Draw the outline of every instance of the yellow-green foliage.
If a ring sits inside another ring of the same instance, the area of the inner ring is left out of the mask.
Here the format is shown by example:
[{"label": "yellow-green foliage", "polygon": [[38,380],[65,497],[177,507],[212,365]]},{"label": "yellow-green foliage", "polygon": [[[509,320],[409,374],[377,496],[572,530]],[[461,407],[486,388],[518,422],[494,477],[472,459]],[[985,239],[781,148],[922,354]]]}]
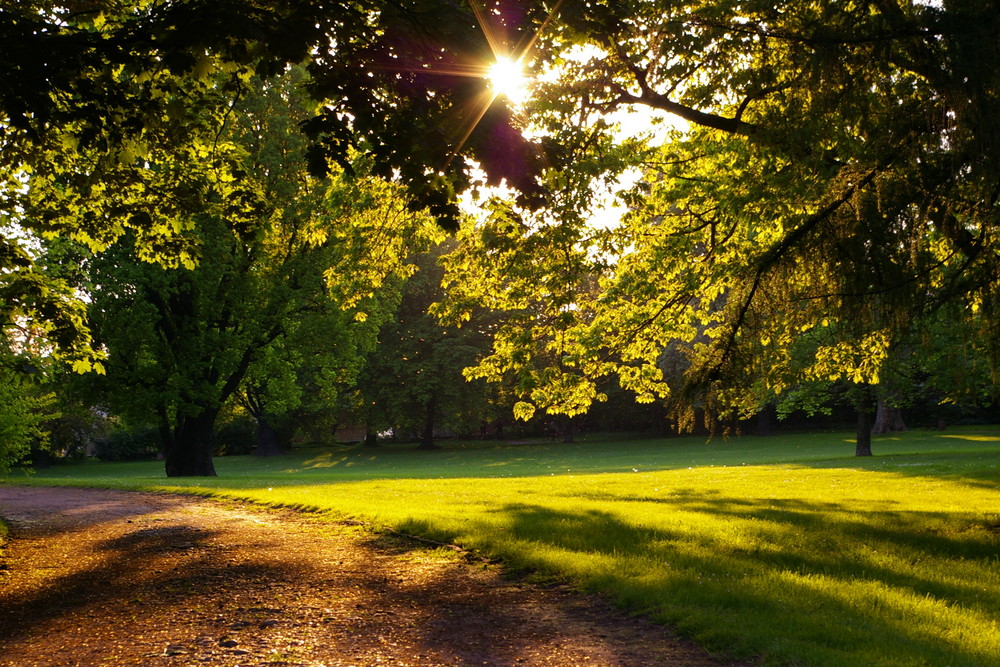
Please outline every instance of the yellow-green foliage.
[{"label": "yellow-green foliage", "polygon": [[[917,434],[876,441],[874,459],[843,458],[853,447],[843,434],[704,442],[692,439],[523,446],[458,446],[438,454],[421,454],[393,447],[374,453],[361,449],[320,449],[263,461],[240,458],[218,461],[219,479],[162,482],[150,468],[135,467],[127,486],[217,494],[262,502],[322,509],[453,542],[505,559],[511,566],[569,580],[583,588],[609,593],[626,606],[670,623],[708,647],[742,657],[760,656],[766,664],[851,665],[1000,665],[1000,468],[1000,430],[928,436]],[[101,465],[60,473],[70,483],[110,483],[126,469]],[[33,483],[56,482],[40,475]]]}]

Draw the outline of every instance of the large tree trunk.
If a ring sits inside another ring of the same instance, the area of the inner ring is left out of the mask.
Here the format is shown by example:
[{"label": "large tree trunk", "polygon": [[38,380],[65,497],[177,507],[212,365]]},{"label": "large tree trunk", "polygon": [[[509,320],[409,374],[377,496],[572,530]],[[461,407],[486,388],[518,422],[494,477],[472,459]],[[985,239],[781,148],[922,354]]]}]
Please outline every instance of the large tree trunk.
[{"label": "large tree trunk", "polygon": [[366,427],[366,434],[362,445],[366,448],[371,448],[378,447],[379,445],[377,432],[373,426],[369,424]]},{"label": "large tree trunk", "polygon": [[575,443],[575,423],[572,417],[566,417],[565,419],[563,431],[563,443]]},{"label": "large tree trunk", "polygon": [[858,416],[856,440],[856,457],[863,457],[872,456],[871,443],[871,436],[872,432],[871,423],[871,412],[867,405],[861,404],[858,408]]},{"label": "large tree trunk", "polygon": [[278,456],[284,453],[281,449],[276,431],[261,417],[257,417],[256,451],[255,452],[258,457],[265,457]]},{"label": "large tree trunk", "polygon": [[418,449],[427,450],[434,450],[441,448],[434,443],[434,426],[436,418],[437,406],[437,398],[436,394],[432,394],[428,400],[425,407],[425,416],[423,430],[420,444]]},{"label": "large tree trunk", "polygon": [[767,437],[772,435],[772,428],[773,422],[776,416],[776,409],[774,403],[769,403],[762,407],[757,416],[756,435],[762,437]]},{"label": "large tree trunk", "polygon": [[174,439],[174,435],[169,416],[165,406],[161,405],[158,408],[158,429],[162,446],[162,455],[165,459],[165,454],[173,448]]},{"label": "large tree trunk", "polygon": [[872,429],[872,433],[877,434],[881,434],[893,432],[906,431],[907,427],[903,421],[900,408],[889,406],[885,400],[880,398],[878,401],[874,424]]},{"label": "large tree trunk", "polygon": [[172,438],[172,442],[167,443],[165,468],[167,477],[208,476],[216,476],[211,454],[213,429],[219,409],[206,409],[196,415],[182,418]]}]

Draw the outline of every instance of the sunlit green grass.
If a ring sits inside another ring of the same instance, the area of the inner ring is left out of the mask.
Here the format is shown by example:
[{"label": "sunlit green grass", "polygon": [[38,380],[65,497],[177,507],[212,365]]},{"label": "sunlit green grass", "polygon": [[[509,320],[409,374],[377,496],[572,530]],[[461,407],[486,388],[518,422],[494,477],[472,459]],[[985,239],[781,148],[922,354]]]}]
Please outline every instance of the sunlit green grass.
[{"label": "sunlit green grass", "polygon": [[842,665],[999,665],[1000,654],[1000,428],[876,438],[874,459],[854,459],[850,435],[829,434],[705,441],[699,438],[522,445],[455,444],[440,452],[416,452],[411,447],[310,449],[274,459],[239,457],[217,460],[218,479],[165,480],[160,464],[95,464],[54,468],[25,480],[34,484],[80,484],[202,493],[328,511],[330,516],[362,518],[409,533],[460,544],[541,576],[568,580],[588,590],[605,592],[631,609],[668,622],[708,648],[738,657],[760,657],[767,664]]}]

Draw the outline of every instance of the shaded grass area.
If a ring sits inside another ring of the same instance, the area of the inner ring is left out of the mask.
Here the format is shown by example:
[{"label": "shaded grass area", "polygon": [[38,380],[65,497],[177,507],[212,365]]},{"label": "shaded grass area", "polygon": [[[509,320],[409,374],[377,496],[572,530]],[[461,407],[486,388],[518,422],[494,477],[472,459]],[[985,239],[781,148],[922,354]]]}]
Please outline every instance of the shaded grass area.
[{"label": "shaded grass area", "polygon": [[238,457],[217,460],[218,479],[165,480],[159,464],[93,464],[51,469],[27,480],[34,484],[76,484],[201,493],[325,511],[332,517],[354,516],[405,532],[467,546],[539,576],[568,580],[584,589],[606,593],[631,609],[672,624],[707,647],[737,657],[760,657],[765,664],[844,665],[1000,665],[1000,428],[912,434],[875,439],[873,459],[853,459],[853,442],[847,434],[820,434],[722,440],[685,439],[517,445],[464,442],[430,454],[400,447],[312,449],[273,459]]}]

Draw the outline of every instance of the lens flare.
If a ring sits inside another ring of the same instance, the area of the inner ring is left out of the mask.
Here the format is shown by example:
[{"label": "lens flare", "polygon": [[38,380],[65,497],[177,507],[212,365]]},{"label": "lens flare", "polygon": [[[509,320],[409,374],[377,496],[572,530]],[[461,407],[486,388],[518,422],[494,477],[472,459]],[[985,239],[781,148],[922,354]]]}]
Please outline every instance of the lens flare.
[{"label": "lens flare", "polygon": [[516,105],[522,102],[527,98],[527,87],[528,81],[520,61],[506,57],[501,56],[489,67],[486,78],[491,88],[496,96],[504,96]]}]

